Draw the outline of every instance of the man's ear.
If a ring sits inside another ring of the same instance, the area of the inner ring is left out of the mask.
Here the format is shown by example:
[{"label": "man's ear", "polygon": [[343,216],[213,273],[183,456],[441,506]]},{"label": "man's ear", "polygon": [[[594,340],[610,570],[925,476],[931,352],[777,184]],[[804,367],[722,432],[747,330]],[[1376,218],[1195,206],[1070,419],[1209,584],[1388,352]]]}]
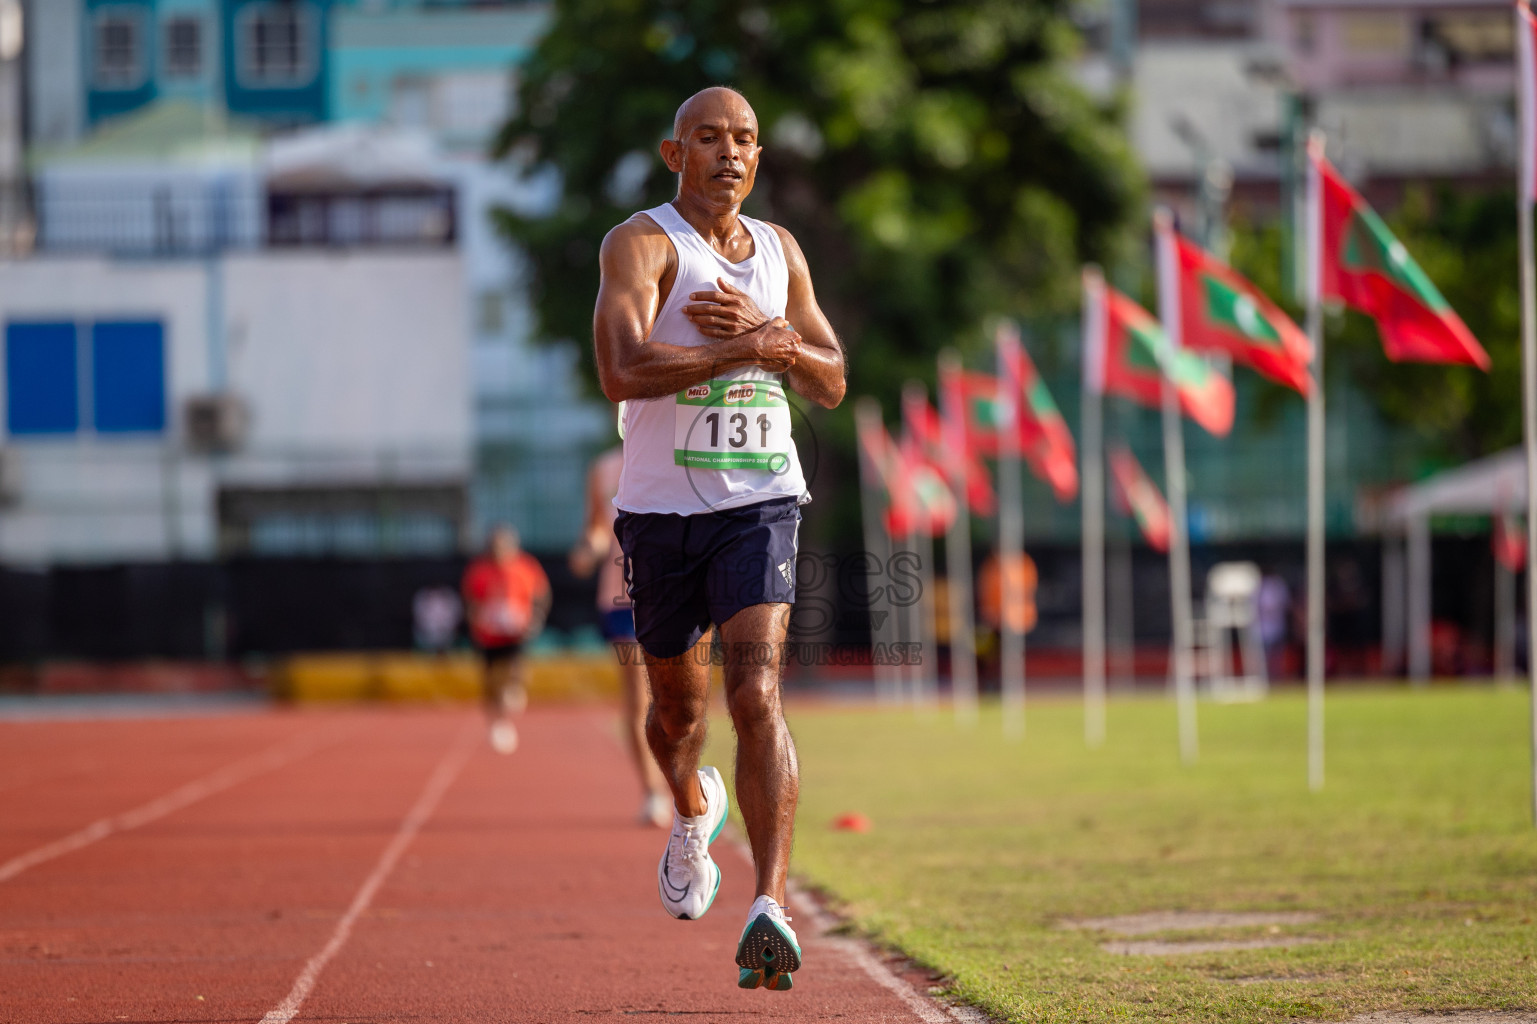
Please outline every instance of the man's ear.
[{"label": "man's ear", "polygon": [[683,154],[682,146],[675,140],[670,138],[663,140],[660,144],[660,153],[665,164],[671,173],[680,173],[682,168]]}]

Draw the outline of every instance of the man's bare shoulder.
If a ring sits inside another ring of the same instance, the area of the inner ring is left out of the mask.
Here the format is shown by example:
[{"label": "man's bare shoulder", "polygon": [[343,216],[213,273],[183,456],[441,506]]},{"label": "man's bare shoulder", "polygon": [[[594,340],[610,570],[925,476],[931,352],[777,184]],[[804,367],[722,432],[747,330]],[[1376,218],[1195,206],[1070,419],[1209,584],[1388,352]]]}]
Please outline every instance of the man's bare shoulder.
[{"label": "man's bare shoulder", "polygon": [[602,243],[601,256],[606,263],[613,260],[638,261],[643,265],[653,267],[664,266],[671,258],[672,248],[665,231],[653,220],[643,213],[637,213],[609,230]]},{"label": "man's bare shoulder", "polygon": [[808,274],[809,270],[803,253],[798,243],[791,232],[783,226],[767,221],[763,222],[776,232],[781,242],[788,268],[794,275]]}]

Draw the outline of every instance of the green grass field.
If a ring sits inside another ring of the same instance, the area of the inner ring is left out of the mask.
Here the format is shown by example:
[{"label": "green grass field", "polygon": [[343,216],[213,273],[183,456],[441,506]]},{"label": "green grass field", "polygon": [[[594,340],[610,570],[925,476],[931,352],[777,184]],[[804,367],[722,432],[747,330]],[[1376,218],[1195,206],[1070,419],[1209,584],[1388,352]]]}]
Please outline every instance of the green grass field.
[{"label": "green grass field", "polygon": [[[1023,742],[1004,741],[995,704],[972,731],[958,730],[947,712],[800,707],[789,714],[801,757],[803,790],[794,868],[799,878],[823,890],[857,930],[951,978],[951,994],[1009,1021],[1248,1021],[1334,1020],[1387,1009],[1537,1008],[1537,832],[1531,827],[1527,697],[1522,690],[1468,687],[1411,693],[1400,689],[1339,690],[1329,698],[1327,784],[1320,794],[1306,789],[1305,704],[1298,693],[1251,705],[1200,707],[1200,762],[1178,763],[1173,703],[1152,697],[1111,700],[1106,747],[1085,750],[1080,704],[1064,699],[1033,701]],[[1324,941],[1292,947],[1134,957],[1101,951],[1110,934],[1060,928],[1060,920],[1166,910],[1313,911],[1317,923],[1145,935],[1138,939],[1247,939],[1307,935]],[[868,834],[834,831],[830,821],[852,810],[873,820]],[[729,727],[716,727],[711,753],[728,762]]]}]

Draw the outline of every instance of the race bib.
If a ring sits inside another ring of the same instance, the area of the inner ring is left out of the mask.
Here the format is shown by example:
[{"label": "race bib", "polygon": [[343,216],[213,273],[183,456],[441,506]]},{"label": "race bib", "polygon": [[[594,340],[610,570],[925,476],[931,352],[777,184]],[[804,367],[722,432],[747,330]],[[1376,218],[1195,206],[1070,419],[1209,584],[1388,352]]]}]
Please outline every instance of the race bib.
[{"label": "race bib", "polygon": [[775,381],[726,379],[693,385],[675,396],[675,465],[709,469],[750,469],[783,474],[790,464],[791,424],[789,407],[781,384]]}]

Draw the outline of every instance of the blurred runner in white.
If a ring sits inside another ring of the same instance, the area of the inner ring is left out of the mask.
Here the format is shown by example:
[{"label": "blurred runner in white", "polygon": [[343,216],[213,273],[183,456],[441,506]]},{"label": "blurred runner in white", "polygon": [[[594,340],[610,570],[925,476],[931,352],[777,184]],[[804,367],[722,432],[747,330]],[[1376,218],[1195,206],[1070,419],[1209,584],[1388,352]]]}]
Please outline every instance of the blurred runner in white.
[{"label": "blurred runner in white", "polygon": [[622,552],[612,527],[618,511],[613,504],[623,466],[623,447],[617,446],[599,456],[588,470],[585,529],[568,555],[572,574],[584,579],[597,570],[597,606],[604,638],[614,646],[619,665],[623,703],[623,724],[625,739],[635,764],[644,795],[638,818],[641,823],[667,829],[672,824],[673,804],[668,786],[645,741],[645,726],[649,699],[646,667],[636,639],[633,612],[624,581]]}]

